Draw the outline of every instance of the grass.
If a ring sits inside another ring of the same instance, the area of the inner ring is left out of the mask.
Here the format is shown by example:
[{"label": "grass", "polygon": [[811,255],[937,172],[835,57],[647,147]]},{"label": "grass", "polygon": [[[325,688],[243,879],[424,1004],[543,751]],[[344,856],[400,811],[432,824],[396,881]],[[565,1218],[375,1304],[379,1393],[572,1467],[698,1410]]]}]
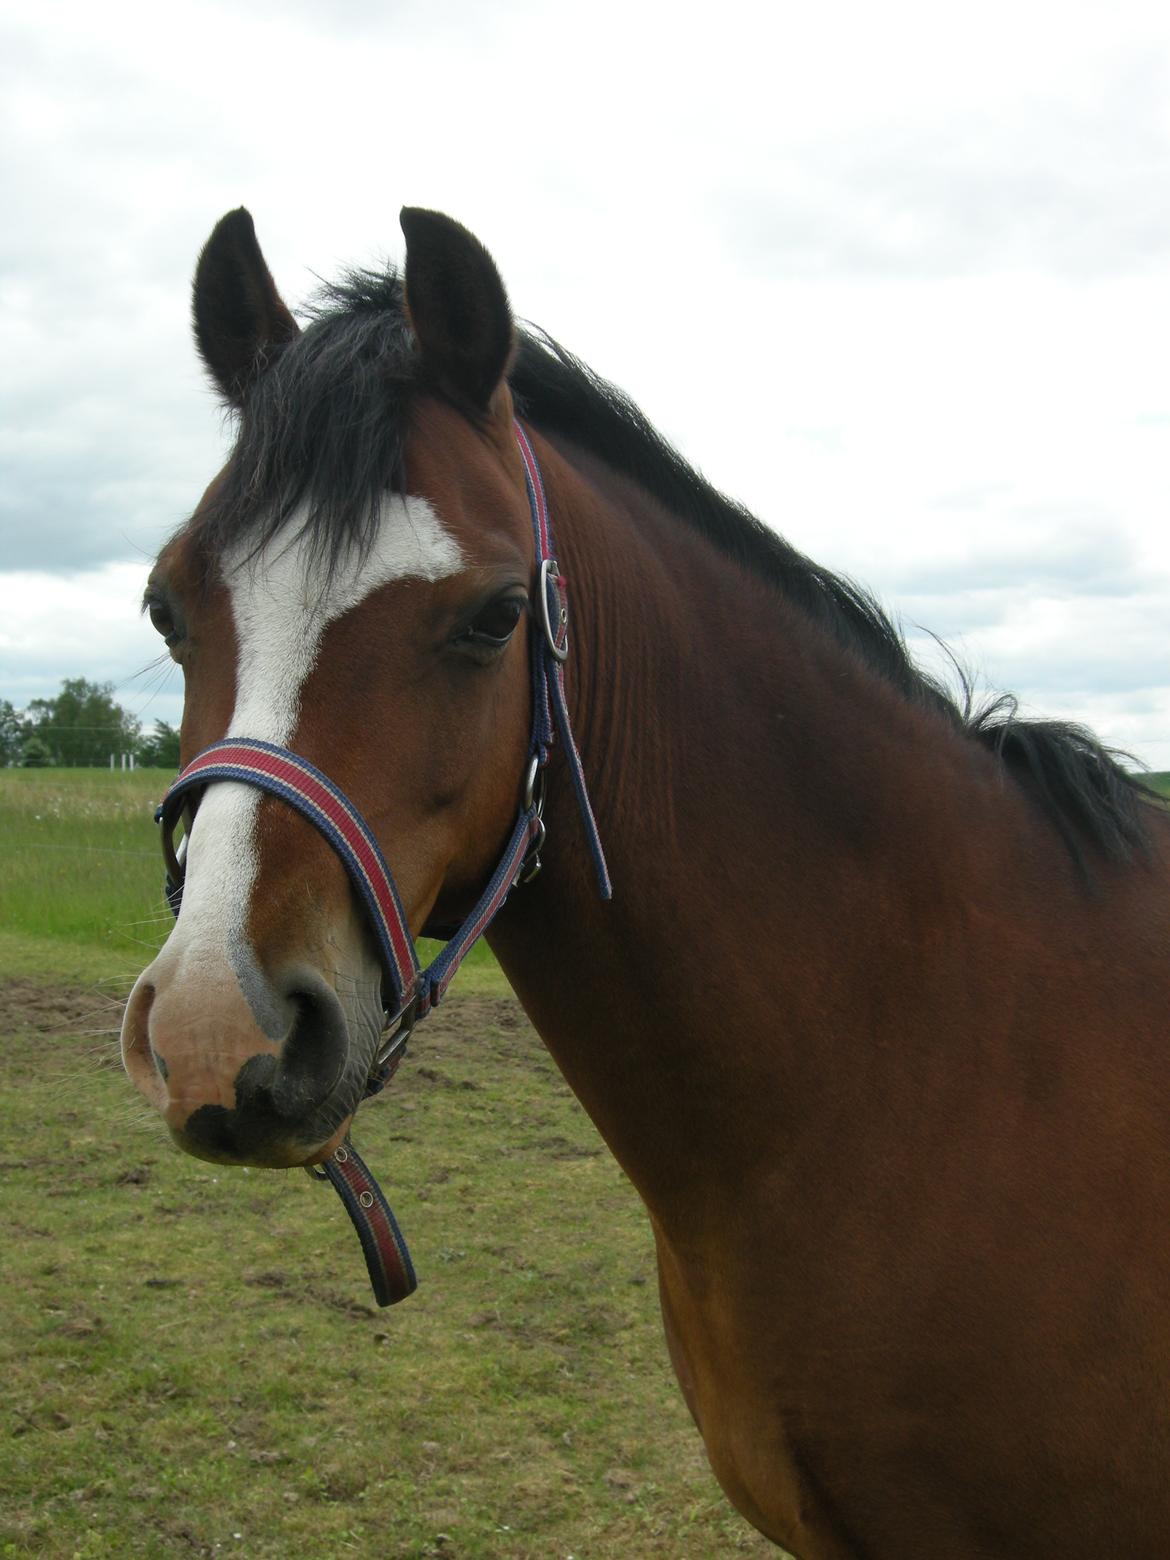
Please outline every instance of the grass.
[{"label": "grass", "polygon": [[[21,974],[51,971],[76,980],[137,973],[161,945],[173,922],[162,892],[163,865],[153,811],[173,776],[161,770],[113,771],[94,769],[0,769],[0,972]],[[469,969],[496,971],[495,962],[485,944],[469,955]],[[419,957],[432,956],[438,945],[422,944]]]},{"label": "grass", "polygon": [[668,1368],[658,1320],[650,1239],[637,1200],[528,1029],[509,1006],[475,995],[458,997],[423,1028],[389,1096],[363,1108],[359,1144],[379,1173],[410,1243],[422,1287],[401,1309],[373,1310],[355,1237],[332,1194],[300,1174],[222,1170],[179,1156],[135,1103],[107,1040],[82,1034],[68,1006],[30,1007],[18,1034],[6,1038],[0,1108],[6,1243],[0,1357],[12,1417],[0,1445],[0,1556],[243,1555],[259,1557],[458,1556],[700,1557],[773,1551],[730,1510],[717,1490]]},{"label": "grass", "polygon": [[[356,1138],[395,1206],[421,1279],[419,1292],[393,1311],[373,1309],[356,1238],[331,1191],[300,1174],[214,1168],[179,1155],[121,1073],[115,1038],[121,997],[166,925],[149,804],[165,776],[0,772],[0,1033],[0,1225],[5,1232],[0,1348],[5,1423],[0,1428],[0,1557],[245,1556],[261,1560],[409,1557],[624,1560],[776,1554],[722,1499],[668,1367],[658,1314],[652,1242],[638,1201],[488,962],[465,972],[447,1003],[421,1029],[390,1091],[363,1107]],[[67,846],[68,868],[57,874],[55,846]]]},{"label": "grass", "polygon": [[151,813],[171,777],[155,769],[131,772],[79,769],[0,769],[0,926],[7,934],[98,949],[128,965],[159,942],[165,930],[161,856]]}]

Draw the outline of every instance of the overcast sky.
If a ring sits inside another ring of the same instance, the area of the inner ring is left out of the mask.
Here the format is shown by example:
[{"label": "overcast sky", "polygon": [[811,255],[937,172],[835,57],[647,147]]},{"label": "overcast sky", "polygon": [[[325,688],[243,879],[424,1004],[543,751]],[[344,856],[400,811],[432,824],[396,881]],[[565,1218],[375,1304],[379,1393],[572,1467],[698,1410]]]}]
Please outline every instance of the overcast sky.
[{"label": "overcast sky", "polygon": [[989,686],[1017,691],[1031,711],[1078,718],[1160,770],[1170,768],[1170,6],[1162,3],[741,3],[384,3],[86,4],[0,0],[0,463],[0,694],[20,706],[72,674],[115,683],[121,701],[145,720],[178,717],[179,676],[147,671],[157,647],[136,611],[149,558],[196,501],[226,448],[225,427],[189,344],[188,288],[197,251],[224,210],[246,203],[285,299],[294,305],[341,265],[401,255],[397,211],[404,202],[442,208],[475,230],[495,256],[516,307],[629,391],[692,462],[814,557],[871,585],[929,655],[925,628],[943,637]]}]

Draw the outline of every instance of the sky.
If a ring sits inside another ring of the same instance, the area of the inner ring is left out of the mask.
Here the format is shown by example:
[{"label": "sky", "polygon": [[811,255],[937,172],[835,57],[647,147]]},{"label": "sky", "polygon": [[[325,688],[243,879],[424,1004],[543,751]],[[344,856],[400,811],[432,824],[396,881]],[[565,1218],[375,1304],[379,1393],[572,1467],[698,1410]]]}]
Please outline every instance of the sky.
[{"label": "sky", "polygon": [[441,208],[475,231],[496,258],[518,316],[537,322],[626,391],[704,474],[817,560],[868,585],[901,620],[916,654],[938,666],[937,635],[988,688],[1015,691],[1028,712],[1080,720],[1157,770],[1170,768],[1170,7],[1161,2],[921,4],[914,0],[686,4],[433,0],[144,3],[0,0],[0,695],[20,707],[74,675],[107,682],[142,721],[178,720],[182,687],[137,611],[148,563],[222,462],[231,435],[189,341],[189,286],[197,253],[220,214],[246,204],[284,298],[294,307],[343,266],[401,258],[400,206]]}]

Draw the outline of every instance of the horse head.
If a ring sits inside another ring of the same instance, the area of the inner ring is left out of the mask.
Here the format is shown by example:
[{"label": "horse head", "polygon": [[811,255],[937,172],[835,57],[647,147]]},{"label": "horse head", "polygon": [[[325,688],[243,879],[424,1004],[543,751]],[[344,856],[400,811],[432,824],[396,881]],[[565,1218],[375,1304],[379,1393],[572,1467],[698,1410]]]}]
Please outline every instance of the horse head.
[{"label": "horse head", "polygon": [[[454,221],[419,209],[401,213],[407,248],[404,277],[351,275],[301,330],[278,294],[244,209],[222,219],[200,257],[194,284],[194,332],[204,362],[239,423],[233,452],[192,515],[159,554],[143,604],[184,675],[183,764],[220,739],[239,737],[291,751],[329,776],[365,818],[390,865],[408,932],[459,919],[475,901],[514,825],[523,784],[532,702],[528,644],[536,565],[528,492],[506,376],[514,329],[504,287],[486,250]],[[323,835],[292,808],[247,784],[224,781],[187,793],[188,846],[181,909],[169,940],[137,981],[126,1010],[121,1042],[126,1069],[184,1149],[205,1159],[275,1166],[316,1163],[331,1154],[345,1134],[378,1052],[387,993],[377,941],[343,865]]]}]

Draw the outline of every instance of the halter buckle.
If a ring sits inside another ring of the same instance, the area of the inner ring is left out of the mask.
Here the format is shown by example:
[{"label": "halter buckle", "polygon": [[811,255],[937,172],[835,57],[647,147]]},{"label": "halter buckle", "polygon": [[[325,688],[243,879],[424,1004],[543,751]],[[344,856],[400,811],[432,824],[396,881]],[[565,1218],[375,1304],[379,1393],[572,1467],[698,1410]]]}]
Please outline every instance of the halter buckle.
[{"label": "halter buckle", "polygon": [[[194,814],[190,798],[185,798],[177,815],[168,818],[164,802],[155,811],[155,822],[159,826],[164,860],[164,894],[172,913],[177,917],[181,906],[186,870],[186,859]],[[176,844],[174,836],[176,828],[181,821],[184,832]]]},{"label": "halter buckle", "polygon": [[[568,658],[569,644],[567,633],[568,609],[555,582],[560,574],[558,561],[554,558],[545,558],[541,561],[538,590],[541,621],[548,649],[556,660],[563,663]],[[554,626],[550,614],[549,595],[550,575],[552,576],[553,594],[557,603],[558,620]],[[565,635],[563,641],[558,641],[557,630],[563,631]]]},{"label": "halter buckle", "polygon": [[542,818],[545,796],[545,775],[539,753],[533,753],[529,761],[525,776],[525,781],[522,797],[522,811],[528,811],[535,808],[536,818]]},{"label": "halter buckle", "polygon": [[384,1014],[383,1030],[378,1047],[369,1067],[363,1098],[368,1098],[380,1092],[390,1082],[417,1023],[420,999],[416,992],[395,1015]]},{"label": "halter buckle", "polygon": [[381,1070],[394,1057],[404,1049],[417,1023],[419,1003],[419,997],[415,993],[394,1016],[385,1016],[383,1032],[374,1061],[374,1068]]},{"label": "halter buckle", "polygon": [[540,853],[544,846],[547,836],[547,830],[543,820],[543,811],[545,800],[545,772],[538,752],[531,756],[526,772],[522,801],[523,812],[534,811],[537,828],[536,833],[517,870],[514,882],[521,885],[531,882],[540,872],[542,865]]},{"label": "halter buckle", "polygon": [[542,818],[537,817],[537,833],[522,861],[515,880],[518,885],[527,885],[538,875],[542,868],[542,861],[540,853],[544,846],[547,836],[547,830]]}]

